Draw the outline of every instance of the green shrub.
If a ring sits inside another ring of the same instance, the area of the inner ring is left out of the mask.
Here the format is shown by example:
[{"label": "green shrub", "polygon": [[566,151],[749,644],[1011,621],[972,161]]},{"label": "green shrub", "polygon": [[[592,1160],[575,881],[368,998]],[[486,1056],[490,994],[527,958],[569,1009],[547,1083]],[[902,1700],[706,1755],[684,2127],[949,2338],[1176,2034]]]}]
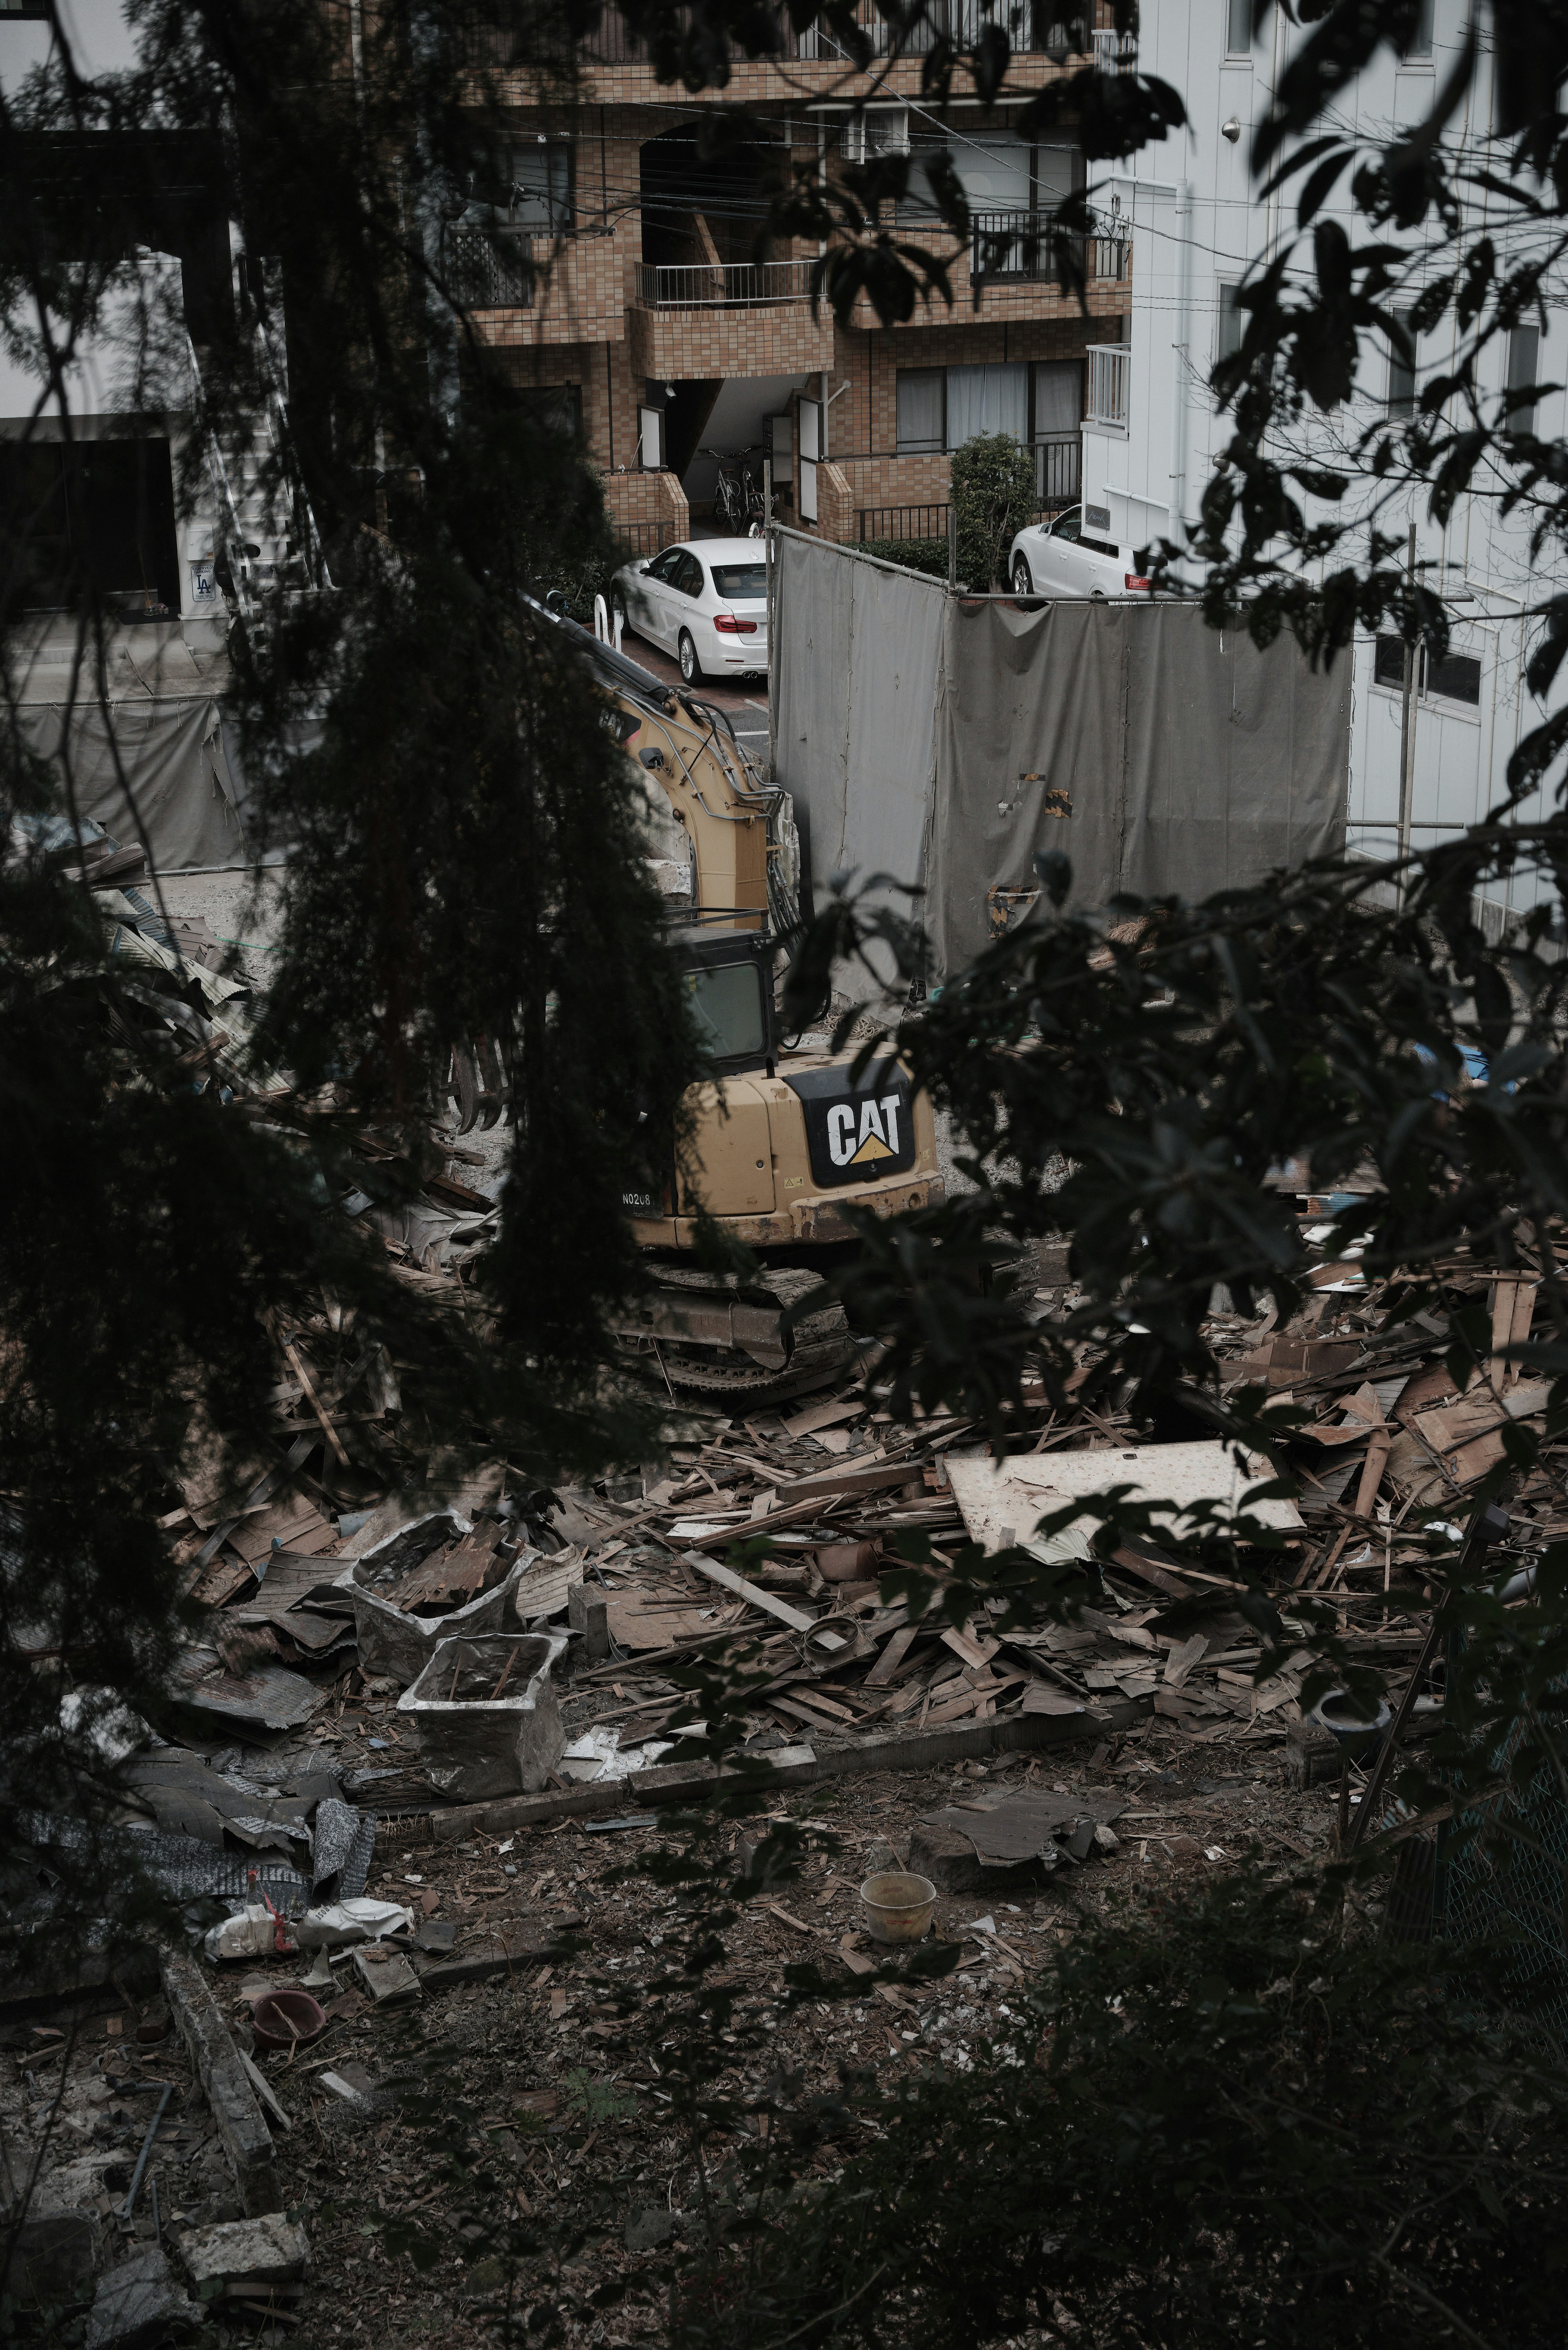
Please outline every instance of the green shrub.
[{"label": "green shrub", "polygon": [[1011,538],[1036,512],[1037,499],[1033,455],[1008,433],[979,434],[961,446],[951,458],[951,497],[957,512],[958,576],[976,593],[1005,586]]},{"label": "green shrub", "polygon": [[907,539],[872,539],[853,543],[853,550],[908,568],[946,580],[949,567],[948,542],[944,536]]}]

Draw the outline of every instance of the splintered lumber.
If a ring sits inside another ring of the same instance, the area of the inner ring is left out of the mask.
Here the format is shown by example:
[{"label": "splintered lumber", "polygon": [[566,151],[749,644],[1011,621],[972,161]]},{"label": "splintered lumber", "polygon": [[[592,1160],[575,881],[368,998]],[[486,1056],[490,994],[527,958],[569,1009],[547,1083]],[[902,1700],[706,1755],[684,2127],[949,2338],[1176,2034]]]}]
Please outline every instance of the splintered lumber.
[{"label": "splintered lumber", "polygon": [[[721,1564],[695,1552],[682,1555],[684,1563],[794,1631],[812,1632],[819,1619],[794,1607]],[[850,1646],[850,1641],[836,1633],[826,1630],[819,1635],[821,1646],[830,1650]]]}]

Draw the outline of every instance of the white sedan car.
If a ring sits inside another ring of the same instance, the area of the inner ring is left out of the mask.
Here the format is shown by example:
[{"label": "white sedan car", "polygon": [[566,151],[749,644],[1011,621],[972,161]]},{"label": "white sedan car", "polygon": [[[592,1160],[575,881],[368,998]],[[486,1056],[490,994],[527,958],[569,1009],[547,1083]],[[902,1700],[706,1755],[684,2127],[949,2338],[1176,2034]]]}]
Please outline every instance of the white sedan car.
[{"label": "white sedan car", "polygon": [[1152,580],[1138,570],[1133,549],[1097,534],[1087,525],[1085,506],[1069,508],[1051,521],[1030,525],[1014,535],[1010,559],[1010,575],[1014,595],[1101,599],[1152,593]]},{"label": "white sedan car", "polygon": [[694,686],[707,677],[765,671],[768,664],[766,563],[763,545],[754,539],[729,538],[673,546],[654,557],[625,566],[613,576],[612,605],[630,630],[677,656],[683,681]]}]

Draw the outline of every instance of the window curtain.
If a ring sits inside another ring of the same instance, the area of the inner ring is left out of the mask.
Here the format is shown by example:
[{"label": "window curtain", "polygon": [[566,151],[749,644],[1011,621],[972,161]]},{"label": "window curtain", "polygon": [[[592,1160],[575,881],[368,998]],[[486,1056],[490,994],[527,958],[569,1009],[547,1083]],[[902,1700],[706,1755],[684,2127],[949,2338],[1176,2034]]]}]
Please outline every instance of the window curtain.
[{"label": "window curtain", "polygon": [[948,450],[956,450],[978,434],[1006,432],[1023,443],[1028,440],[1028,364],[1017,364],[950,367],[947,371],[947,400]]},{"label": "window curtain", "polygon": [[900,452],[940,452],[944,448],[943,418],[943,371],[933,369],[898,370],[897,381],[897,407],[898,447]]},{"label": "window curtain", "polygon": [[1028,211],[1031,200],[1031,142],[1006,134],[981,139],[954,135],[951,143],[951,161],[971,212]]},{"label": "window curtain", "polygon": [[1059,432],[1075,432],[1081,424],[1083,369],[1080,361],[1038,362],[1034,368],[1034,432],[1037,439]]}]

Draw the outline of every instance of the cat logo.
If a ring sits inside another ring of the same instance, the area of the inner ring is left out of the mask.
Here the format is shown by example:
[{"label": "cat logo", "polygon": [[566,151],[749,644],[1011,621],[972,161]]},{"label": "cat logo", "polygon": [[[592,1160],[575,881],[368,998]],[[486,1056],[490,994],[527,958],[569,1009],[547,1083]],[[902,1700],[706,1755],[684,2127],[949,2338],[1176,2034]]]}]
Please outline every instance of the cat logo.
[{"label": "cat logo", "polygon": [[829,1150],[836,1168],[864,1168],[898,1156],[898,1128],[899,1097],[895,1093],[877,1100],[867,1097],[859,1103],[858,1128],[854,1102],[840,1102],[830,1108],[827,1118],[827,1136]]}]

